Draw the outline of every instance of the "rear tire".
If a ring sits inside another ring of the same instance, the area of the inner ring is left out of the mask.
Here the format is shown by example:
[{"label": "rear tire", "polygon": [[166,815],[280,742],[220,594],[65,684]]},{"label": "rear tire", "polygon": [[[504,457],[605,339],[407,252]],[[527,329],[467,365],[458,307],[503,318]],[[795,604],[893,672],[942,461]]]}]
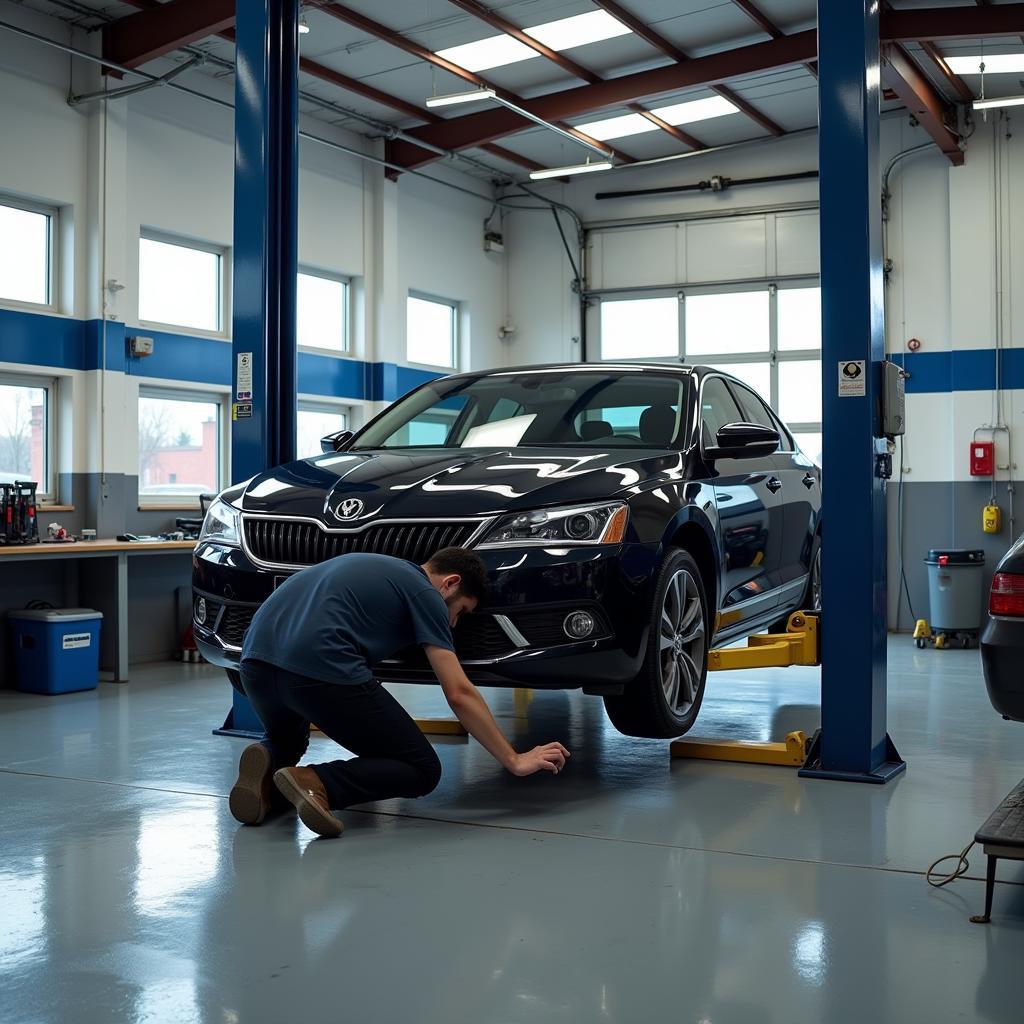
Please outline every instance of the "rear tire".
[{"label": "rear tire", "polygon": [[605,708],[612,723],[622,734],[650,738],[673,738],[686,733],[696,720],[703,697],[707,675],[707,658],[711,629],[707,590],[697,563],[686,550],[669,549],[659,574],[653,600],[647,649],[641,670],[622,695],[604,697]]}]

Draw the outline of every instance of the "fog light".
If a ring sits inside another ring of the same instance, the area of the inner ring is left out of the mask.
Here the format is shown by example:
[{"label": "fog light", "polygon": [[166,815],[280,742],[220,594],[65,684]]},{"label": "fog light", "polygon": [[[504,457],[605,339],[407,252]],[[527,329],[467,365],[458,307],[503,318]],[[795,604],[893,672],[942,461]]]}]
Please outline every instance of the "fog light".
[{"label": "fog light", "polygon": [[204,598],[201,597],[197,599],[195,606],[195,619],[197,623],[201,625],[205,624],[207,613],[207,606]]},{"label": "fog light", "polygon": [[571,639],[585,639],[594,631],[595,625],[594,617],[586,611],[577,611],[568,615],[563,622],[563,630]]}]

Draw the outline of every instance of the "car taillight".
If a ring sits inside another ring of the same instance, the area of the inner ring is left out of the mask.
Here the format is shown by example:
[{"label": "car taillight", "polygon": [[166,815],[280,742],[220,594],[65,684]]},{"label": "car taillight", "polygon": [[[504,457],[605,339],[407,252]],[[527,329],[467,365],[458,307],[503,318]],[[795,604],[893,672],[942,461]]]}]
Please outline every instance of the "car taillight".
[{"label": "car taillight", "polygon": [[1005,573],[996,573],[993,578],[990,593],[989,610],[992,615],[1015,616],[1024,616],[1024,575]]}]

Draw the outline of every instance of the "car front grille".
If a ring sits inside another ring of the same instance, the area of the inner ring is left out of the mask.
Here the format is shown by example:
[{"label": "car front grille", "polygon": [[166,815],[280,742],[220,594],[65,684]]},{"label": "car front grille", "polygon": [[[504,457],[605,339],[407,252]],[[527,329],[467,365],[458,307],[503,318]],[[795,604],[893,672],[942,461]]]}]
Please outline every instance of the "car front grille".
[{"label": "car front grille", "polygon": [[224,643],[233,647],[241,647],[246,633],[258,606],[229,605],[226,609],[217,631],[221,639]]},{"label": "car front grille", "polygon": [[[453,633],[455,651],[460,661],[464,662],[496,659],[513,652],[517,648],[498,624],[492,615],[486,614],[463,616]],[[421,646],[411,646],[396,654],[393,660],[400,663],[404,668],[429,669],[429,663]]]},{"label": "car front grille", "polygon": [[313,522],[286,518],[267,519],[245,517],[244,524],[246,547],[257,561],[274,565],[299,567],[319,563],[347,553],[362,552],[390,555],[423,563],[443,547],[464,546],[480,525],[475,522],[411,522],[382,524],[351,532],[328,532]]}]

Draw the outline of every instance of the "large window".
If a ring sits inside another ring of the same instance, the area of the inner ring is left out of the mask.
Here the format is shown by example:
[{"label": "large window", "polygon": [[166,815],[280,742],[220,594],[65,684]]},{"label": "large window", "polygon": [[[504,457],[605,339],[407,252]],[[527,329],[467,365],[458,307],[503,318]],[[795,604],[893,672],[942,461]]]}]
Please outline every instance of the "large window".
[{"label": "large window", "polygon": [[321,453],[320,438],[348,428],[349,422],[348,410],[327,404],[300,402],[298,406],[297,419],[297,458],[308,458]]},{"label": "large window", "polygon": [[348,351],[348,325],[349,321],[348,302],[349,286],[346,279],[313,272],[299,272],[297,284],[297,342],[299,346],[323,350],[340,355]]},{"label": "large window", "polygon": [[216,333],[221,332],[223,321],[223,253],[213,246],[142,235],[139,248],[139,319],[143,321]]},{"label": "large window", "polygon": [[143,388],[139,396],[139,497],[145,504],[166,504],[189,503],[201,493],[214,493],[220,490],[222,478],[222,403],[218,398],[204,394]]},{"label": "large window", "polygon": [[40,207],[17,204],[13,201],[0,199],[0,300],[50,307],[53,303],[54,234],[55,211]]},{"label": "large window", "polygon": [[806,455],[821,462],[821,363],[820,288],[814,280],[800,282],[687,288],[682,292],[596,296],[597,348],[603,360],[681,361],[714,366],[742,380],[766,400],[791,429]]},{"label": "large window", "polygon": [[52,410],[55,403],[55,387],[53,381],[27,377],[0,377],[0,483],[11,483],[17,481],[30,481],[38,484],[38,496],[52,498],[55,494],[52,471],[53,461],[53,443]]},{"label": "large window", "polygon": [[455,303],[409,294],[407,301],[407,358],[409,362],[451,369],[456,366],[458,309]]}]

